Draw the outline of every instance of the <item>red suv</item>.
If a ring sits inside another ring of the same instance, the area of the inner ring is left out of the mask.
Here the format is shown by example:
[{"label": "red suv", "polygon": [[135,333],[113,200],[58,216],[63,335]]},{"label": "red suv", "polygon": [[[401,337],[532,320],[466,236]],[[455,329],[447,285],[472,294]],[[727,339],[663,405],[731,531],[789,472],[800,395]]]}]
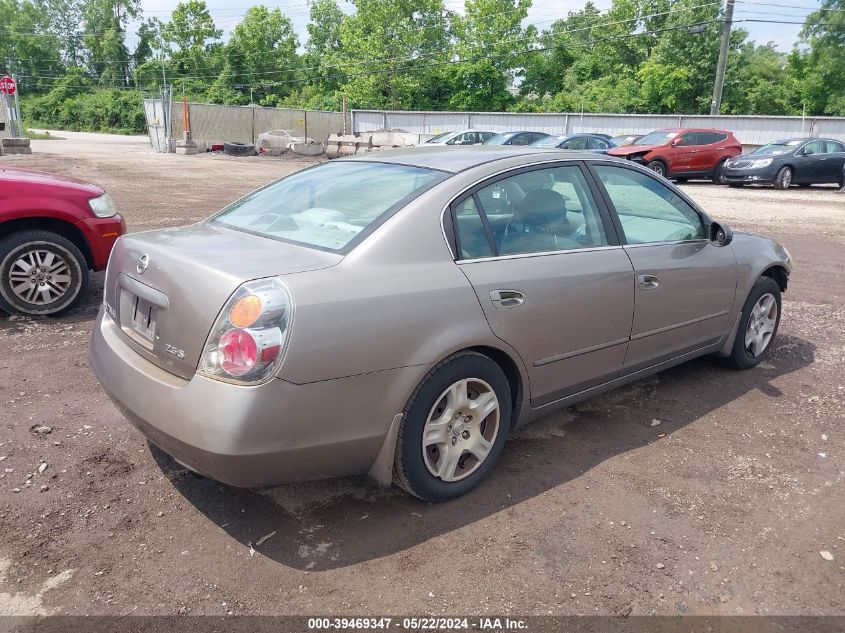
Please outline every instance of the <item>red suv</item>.
[{"label": "red suv", "polygon": [[105,269],[113,244],[125,231],[124,219],[116,213],[111,197],[97,186],[77,180],[35,171],[0,166],[0,310],[25,315],[53,315],[69,309],[83,296],[87,288],[89,271]]},{"label": "red suv", "polygon": [[611,156],[624,157],[645,165],[662,176],[683,182],[691,178],[711,179],[718,184],[725,184],[723,172],[725,161],[742,154],[742,145],[730,131],[710,129],[683,128],[657,130],[638,139],[631,145],[612,149],[607,153]]}]

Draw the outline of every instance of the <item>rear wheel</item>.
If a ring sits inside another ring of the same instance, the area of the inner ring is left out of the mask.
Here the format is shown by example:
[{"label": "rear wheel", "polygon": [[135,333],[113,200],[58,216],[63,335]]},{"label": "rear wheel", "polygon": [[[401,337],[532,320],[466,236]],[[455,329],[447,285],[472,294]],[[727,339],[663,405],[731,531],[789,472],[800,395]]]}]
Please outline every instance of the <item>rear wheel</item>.
[{"label": "rear wheel", "polygon": [[722,185],[727,184],[725,176],[725,168],[726,160],[722,160],[716,167],[714,171],[713,182],[716,184]]},{"label": "rear wheel", "polygon": [[48,231],[33,230],[14,233],[0,241],[0,308],[8,312],[26,315],[55,315],[72,307],[84,295],[88,282],[88,267],[85,258],[76,246],[67,238]]},{"label": "rear wheel", "polygon": [[747,369],[755,366],[765,359],[776,336],[780,320],[781,304],[781,293],[778,284],[769,277],[761,277],[754,285],[745,302],[731,355],[725,359],[729,365],[739,369]]},{"label": "rear wheel", "polygon": [[667,166],[663,161],[659,160],[655,160],[649,163],[648,163],[647,167],[657,174],[661,176],[666,177],[668,172]]},{"label": "rear wheel", "polygon": [[785,166],[779,170],[774,181],[774,189],[784,190],[789,188],[792,183],[793,173],[791,167]]},{"label": "rear wheel", "polygon": [[445,501],[460,496],[478,485],[498,460],[510,430],[512,411],[508,381],[500,367],[488,357],[475,352],[462,352],[441,362],[431,370],[411,397],[406,407],[399,432],[394,463],[394,481],[407,492],[429,502]]}]

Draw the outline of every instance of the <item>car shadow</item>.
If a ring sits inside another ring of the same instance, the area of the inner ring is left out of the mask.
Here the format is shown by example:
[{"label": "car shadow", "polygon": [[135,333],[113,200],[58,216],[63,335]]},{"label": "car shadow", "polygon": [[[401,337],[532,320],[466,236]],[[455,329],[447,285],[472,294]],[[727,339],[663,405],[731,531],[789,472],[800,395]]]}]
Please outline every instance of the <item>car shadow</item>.
[{"label": "car shadow", "polygon": [[[759,391],[772,399],[784,396],[772,381],[813,363],[815,345],[796,336],[780,335],[767,361],[750,371],[733,371],[708,358],[699,359],[545,417],[513,432],[498,466],[478,488],[455,501],[428,505],[395,489],[381,489],[364,477],[336,479],[288,485],[260,491],[234,488],[192,474],[151,444],[154,459],[178,491],[205,516],[245,546],[253,545],[258,554],[295,569],[316,571],[338,568],[387,556],[488,517],[577,478],[604,461],[662,439],[662,434],[671,434],[750,392]],[[653,418],[662,422],[653,428]]]}]

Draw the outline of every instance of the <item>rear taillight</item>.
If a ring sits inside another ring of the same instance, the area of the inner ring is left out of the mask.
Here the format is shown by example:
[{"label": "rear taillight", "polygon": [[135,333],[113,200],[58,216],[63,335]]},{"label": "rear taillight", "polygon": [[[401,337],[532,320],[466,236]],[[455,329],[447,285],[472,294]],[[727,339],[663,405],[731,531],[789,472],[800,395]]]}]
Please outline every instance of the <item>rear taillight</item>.
[{"label": "rear taillight", "polygon": [[269,278],[245,283],[232,295],[218,317],[207,340],[199,365],[198,373],[221,380],[246,384],[260,383],[272,377],[283,359],[293,312],[293,301],[287,288],[279,279]]}]

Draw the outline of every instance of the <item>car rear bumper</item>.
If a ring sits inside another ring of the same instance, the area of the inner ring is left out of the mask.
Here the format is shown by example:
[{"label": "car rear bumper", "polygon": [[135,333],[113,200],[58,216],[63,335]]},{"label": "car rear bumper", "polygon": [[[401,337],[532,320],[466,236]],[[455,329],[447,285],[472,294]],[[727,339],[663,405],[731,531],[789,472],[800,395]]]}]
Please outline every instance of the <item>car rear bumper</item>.
[{"label": "car rear bumper", "polygon": [[91,363],[99,382],[123,414],[153,443],[191,469],[227,484],[244,487],[275,485],[293,481],[367,473],[379,454],[394,416],[403,410],[406,399],[428,367],[411,367],[300,385],[277,379],[255,386],[235,385],[197,375],[186,381],[145,360],[125,343],[116,323],[101,310],[91,338]]},{"label": "car rear bumper", "polygon": [[76,223],[76,227],[82,232],[89,246],[92,258],[92,268],[97,271],[105,269],[112,249],[117,239],[127,231],[124,219],[119,213],[111,217],[104,218],[93,217],[84,219]]}]

